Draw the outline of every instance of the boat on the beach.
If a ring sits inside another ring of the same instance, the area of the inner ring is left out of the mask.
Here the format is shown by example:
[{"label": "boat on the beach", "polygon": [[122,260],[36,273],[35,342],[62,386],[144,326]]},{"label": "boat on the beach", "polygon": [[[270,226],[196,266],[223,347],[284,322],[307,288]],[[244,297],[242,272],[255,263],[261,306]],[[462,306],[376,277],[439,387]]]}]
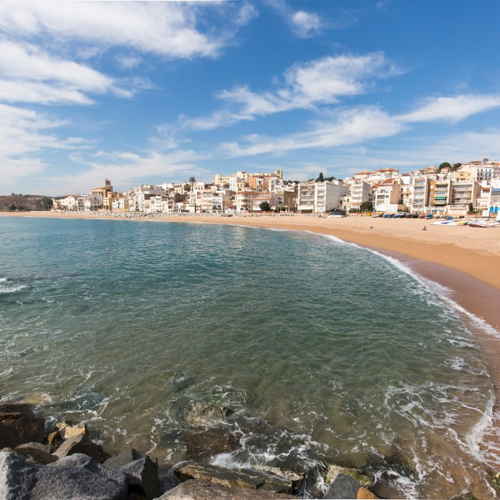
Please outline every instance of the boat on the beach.
[{"label": "boat on the beach", "polygon": [[492,223],[488,221],[478,220],[473,220],[475,221],[470,221],[468,225],[469,227],[478,228],[490,228],[495,227],[495,223]]}]

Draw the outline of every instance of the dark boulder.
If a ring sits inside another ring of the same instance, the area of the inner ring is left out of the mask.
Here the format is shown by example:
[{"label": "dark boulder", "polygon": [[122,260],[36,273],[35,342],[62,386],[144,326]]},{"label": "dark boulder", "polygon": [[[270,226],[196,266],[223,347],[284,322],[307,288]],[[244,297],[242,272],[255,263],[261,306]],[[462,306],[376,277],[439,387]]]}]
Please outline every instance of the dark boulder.
[{"label": "dark boulder", "polygon": [[133,485],[139,487],[135,490],[128,488],[133,492],[139,493],[149,500],[157,497],[161,495],[160,486],[160,481],[158,471],[158,465],[157,461],[145,456],[120,467],[118,470],[122,471],[127,474],[129,485]]},{"label": "dark boulder", "polygon": [[0,452],[0,497],[4,500],[56,500],[63,499],[126,500],[128,491],[125,473],[104,468],[88,457],[81,455],[76,455],[62,459],[53,464],[41,467],[27,463],[18,456],[5,452]]},{"label": "dark boulder", "polygon": [[323,498],[326,499],[356,499],[358,491],[362,486],[350,476],[341,473],[336,476],[334,482],[330,486]]},{"label": "dark boulder", "polygon": [[21,444],[29,442],[36,442],[43,443],[45,436],[44,424],[45,422],[43,418],[35,417],[29,404],[19,404],[5,403],[0,405],[0,449],[5,448],[14,448]]}]

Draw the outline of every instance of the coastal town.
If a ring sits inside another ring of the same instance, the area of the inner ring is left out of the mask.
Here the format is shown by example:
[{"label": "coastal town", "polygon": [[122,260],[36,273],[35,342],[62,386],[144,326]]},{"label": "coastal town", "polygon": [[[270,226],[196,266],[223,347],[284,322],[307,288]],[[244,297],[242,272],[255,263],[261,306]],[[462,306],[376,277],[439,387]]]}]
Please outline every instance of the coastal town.
[{"label": "coastal town", "polygon": [[119,213],[134,213],[172,215],[185,213],[198,214],[241,215],[250,213],[275,212],[307,214],[332,214],[343,215],[351,213],[370,212],[389,214],[432,214],[436,216],[460,217],[472,213],[485,217],[497,217],[500,205],[500,162],[485,160],[453,164],[445,163],[405,173],[393,168],[383,168],[373,171],[364,170],[342,180],[320,174],[317,178],[302,182],[284,180],[283,170],[265,173],[249,173],[241,171],[225,176],[216,173],[213,183],[198,181],[192,176],[186,183],[165,183],[157,185],[144,184],[123,192],[115,192],[110,180],[105,179],[104,186],[95,188],[87,194],[71,195],[53,199],[53,210],[76,212],[105,211]]}]

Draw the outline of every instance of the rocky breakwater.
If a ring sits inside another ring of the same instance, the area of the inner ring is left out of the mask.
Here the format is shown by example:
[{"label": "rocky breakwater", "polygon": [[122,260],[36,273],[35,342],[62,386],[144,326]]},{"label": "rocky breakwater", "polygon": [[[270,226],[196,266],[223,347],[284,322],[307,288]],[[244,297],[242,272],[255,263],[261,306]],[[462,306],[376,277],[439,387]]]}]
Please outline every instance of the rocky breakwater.
[{"label": "rocky breakwater", "polygon": [[[301,474],[269,467],[259,467],[240,469],[231,469],[215,466],[203,460],[191,460],[173,465],[160,474],[157,460],[131,448],[113,457],[91,439],[86,424],[75,424],[65,421],[56,424],[34,414],[30,405],[2,403],[0,409],[0,498],[7,500],[89,499],[96,500],[147,500],[157,498],[162,500],[261,499],[297,498],[377,498],[369,489],[371,482],[369,478],[359,475],[355,470],[332,466]],[[201,408],[202,417],[218,415],[217,407]],[[224,409],[219,418],[224,418],[229,412]]]}]

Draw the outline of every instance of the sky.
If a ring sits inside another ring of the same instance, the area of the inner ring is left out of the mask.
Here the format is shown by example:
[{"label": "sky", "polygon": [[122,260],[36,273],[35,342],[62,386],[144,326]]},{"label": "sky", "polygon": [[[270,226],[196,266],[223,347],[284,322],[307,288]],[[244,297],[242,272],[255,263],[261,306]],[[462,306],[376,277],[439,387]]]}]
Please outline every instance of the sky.
[{"label": "sky", "polygon": [[0,195],[18,193],[57,196],[85,193],[111,179],[114,189],[122,192],[136,185],[187,181],[191,176],[212,183],[215,174],[229,175],[237,171],[266,172],[282,169],[286,180],[303,180],[323,175],[344,178],[362,170],[389,167],[405,172],[433,165],[484,159],[500,160],[500,29],[500,1],[494,0],[305,0],[163,1],[158,2],[2,0],[0,4]]}]

